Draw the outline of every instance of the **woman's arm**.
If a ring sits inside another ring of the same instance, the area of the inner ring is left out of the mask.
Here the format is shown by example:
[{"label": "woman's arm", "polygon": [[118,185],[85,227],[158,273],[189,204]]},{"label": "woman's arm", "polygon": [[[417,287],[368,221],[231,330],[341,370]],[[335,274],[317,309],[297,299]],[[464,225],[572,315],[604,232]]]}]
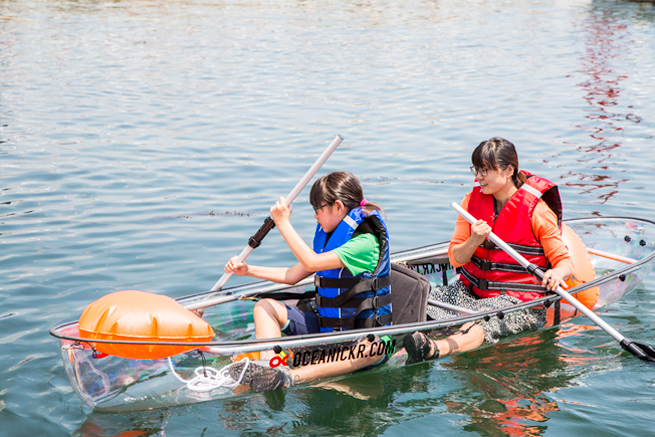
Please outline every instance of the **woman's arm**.
[{"label": "woman's arm", "polygon": [[[457,217],[455,228],[449,247],[448,253],[451,264],[455,267],[459,267],[469,262],[477,247],[484,242],[484,240],[491,230],[491,228],[484,220],[478,220],[474,225],[470,225],[466,219],[459,215]],[[468,193],[461,202],[461,207],[467,211],[470,197],[470,193]]]},{"label": "woman's arm", "polygon": [[533,232],[544,249],[545,254],[553,268],[545,272],[542,284],[549,290],[553,290],[560,286],[567,288],[566,281],[573,275],[573,263],[568,250],[561,237],[561,232],[558,226],[556,215],[547,205],[542,199],[536,206],[533,214],[532,223]]},{"label": "woman's arm", "polygon": [[452,250],[453,257],[454,257],[457,264],[462,265],[466,264],[470,260],[476,249],[481,244],[482,244],[491,231],[491,227],[483,220],[477,220],[471,227],[471,234],[465,242],[453,245]]},{"label": "woman's arm", "polygon": [[[471,236],[471,225],[461,216],[457,214],[457,217],[454,231],[450,241],[448,252],[450,263],[455,267],[459,267],[465,264],[469,261],[475,249],[469,246],[471,243],[466,244]],[[464,210],[468,210],[468,204],[470,196],[470,193],[465,196],[460,205]]]}]

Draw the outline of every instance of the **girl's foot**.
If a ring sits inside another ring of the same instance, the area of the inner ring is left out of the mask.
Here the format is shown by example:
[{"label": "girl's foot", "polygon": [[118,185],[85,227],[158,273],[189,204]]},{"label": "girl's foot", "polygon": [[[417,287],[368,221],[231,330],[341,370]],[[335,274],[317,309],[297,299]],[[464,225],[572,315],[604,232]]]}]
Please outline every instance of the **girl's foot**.
[{"label": "girl's foot", "polygon": [[416,332],[408,334],[404,337],[404,345],[408,355],[407,364],[411,364],[429,360],[433,360],[439,357],[439,352],[434,342],[421,332]]}]

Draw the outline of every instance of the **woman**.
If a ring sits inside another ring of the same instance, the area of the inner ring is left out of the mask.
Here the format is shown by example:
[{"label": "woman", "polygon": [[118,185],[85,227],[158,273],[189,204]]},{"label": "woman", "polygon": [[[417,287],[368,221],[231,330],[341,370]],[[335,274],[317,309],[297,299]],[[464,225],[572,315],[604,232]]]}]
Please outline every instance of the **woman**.
[{"label": "woman", "polygon": [[[573,274],[573,263],[561,238],[562,207],[557,186],[548,180],[519,170],[518,158],[514,145],[508,141],[497,137],[481,143],[473,152],[471,170],[479,183],[462,201],[461,206],[478,219],[472,226],[462,217],[458,217],[448,253],[451,264],[460,268],[460,279],[449,285],[434,290],[430,295],[431,299],[474,310],[478,312],[503,308],[540,297],[545,290],[553,290],[559,286],[566,288],[566,281]],[[493,344],[503,337],[544,326],[546,319],[545,309],[539,307],[508,313],[502,320],[496,317],[488,321],[465,325],[460,333],[441,340],[432,340],[419,331],[405,336],[404,343],[410,362],[422,361],[477,348],[485,342]],[[545,272],[541,285],[512,258],[486,238],[492,231]],[[435,320],[452,318],[456,314],[430,305],[428,315]]]},{"label": "woman", "polygon": [[[271,215],[284,239],[299,262],[292,267],[265,267],[236,262],[236,256],[225,265],[225,271],[280,283],[294,284],[316,272],[318,293],[316,300],[317,312],[305,312],[273,299],[261,299],[254,307],[255,334],[258,339],[281,337],[281,332],[290,336],[391,324],[390,265],[388,235],[380,207],[364,198],[361,185],[355,176],[347,172],[333,172],[317,180],[312,186],[310,198],[317,224],[312,250],[301,238],[290,223],[291,210],[286,206],[282,197],[271,209]],[[272,352],[262,355],[264,362],[249,363],[243,381],[257,391],[265,391],[290,385],[297,382],[348,373],[380,362],[384,357],[377,355],[326,363],[309,365],[291,370],[282,367],[270,368],[265,364],[274,356]],[[246,363],[238,362],[229,369],[233,379],[238,379]]]}]

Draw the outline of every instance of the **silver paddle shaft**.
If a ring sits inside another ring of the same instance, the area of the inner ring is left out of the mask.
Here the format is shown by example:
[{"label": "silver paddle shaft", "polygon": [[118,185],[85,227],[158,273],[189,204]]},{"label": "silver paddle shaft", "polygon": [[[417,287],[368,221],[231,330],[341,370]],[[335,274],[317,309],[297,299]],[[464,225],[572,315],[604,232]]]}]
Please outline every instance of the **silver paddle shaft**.
[{"label": "silver paddle shaft", "polygon": [[452,311],[470,315],[474,315],[478,314],[477,312],[472,310],[438,301],[433,299],[429,299],[428,304]]},{"label": "silver paddle shaft", "polygon": [[[341,143],[344,139],[339,135],[337,135],[299,182],[295,186],[285,199],[285,204],[288,207],[307,184],[314,175]],[[212,288],[211,291],[217,291],[221,289],[232,275],[232,273],[224,273],[222,276]],[[242,262],[249,256],[253,249],[254,248],[247,244],[237,258],[237,263]]]},{"label": "silver paddle shaft", "polygon": [[[598,326],[614,338],[617,342],[621,343],[625,337],[613,328],[562,288],[558,286],[555,292],[591,320]],[[488,238],[518,262],[530,272],[531,263],[492,232],[489,232]],[[469,223],[474,224],[477,220],[457,203],[453,202],[450,207],[467,220]]]}]

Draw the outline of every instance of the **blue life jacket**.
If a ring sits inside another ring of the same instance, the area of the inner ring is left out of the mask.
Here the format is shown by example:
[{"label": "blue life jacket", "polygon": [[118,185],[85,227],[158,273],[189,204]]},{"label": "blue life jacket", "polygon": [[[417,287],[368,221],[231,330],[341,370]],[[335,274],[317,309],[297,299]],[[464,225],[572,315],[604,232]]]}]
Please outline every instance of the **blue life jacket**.
[{"label": "blue life jacket", "polygon": [[354,277],[346,267],[316,272],[315,282],[317,290],[316,304],[318,308],[318,316],[321,332],[330,332],[336,329],[350,329],[380,326],[391,324],[392,318],[389,239],[386,226],[379,212],[375,209],[367,217],[359,206],[350,211],[329,236],[318,224],[313,243],[313,248],[316,253],[323,253],[336,249],[349,241],[360,224],[365,220],[370,224],[379,243],[380,254],[377,266],[373,274],[365,272]]}]

